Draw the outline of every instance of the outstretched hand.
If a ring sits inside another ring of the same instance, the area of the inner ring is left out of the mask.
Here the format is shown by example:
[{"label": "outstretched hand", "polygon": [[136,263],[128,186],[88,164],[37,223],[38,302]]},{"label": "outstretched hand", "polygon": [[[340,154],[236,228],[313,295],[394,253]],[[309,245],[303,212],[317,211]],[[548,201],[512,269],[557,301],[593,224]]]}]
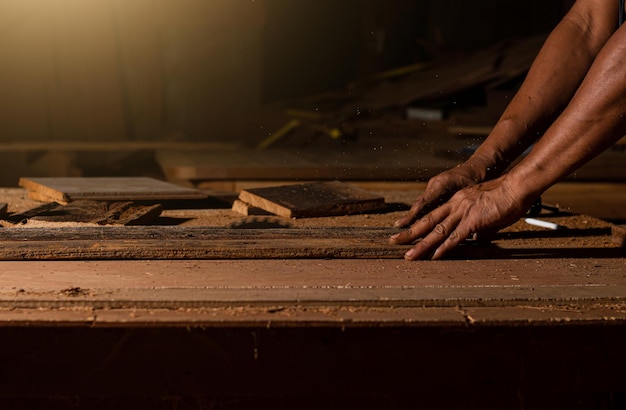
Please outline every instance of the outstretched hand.
[{"label": "outstretched hand", "polygon": [[[409,244],[421,238],[405,255],[405,259],[409,260],[424,259],[439,259],[469,237],[474,236],[481,239],[493,237],[497,231],[515,222],[526,213],[534,198],[519,195],[504,176],[497,179],[463,188],[457,192],[446,202],[424,215],[408,229],[392,236],[389,242],[393,244]],[[419,204],[427,202],[418,198],[410,214],[411,218],[418,214],[414,210],[422,209]]]},{"label": "outstretched hand", "polygon": [[474,185],[482,180],[481,170],[467,163],[465,163],[439,174],[430,179],[425,190],[414,202],[410,210],[405,216],[394,223],[395,228],[407,227],[426,214],[444,203],[456,192],[465,187]]}]

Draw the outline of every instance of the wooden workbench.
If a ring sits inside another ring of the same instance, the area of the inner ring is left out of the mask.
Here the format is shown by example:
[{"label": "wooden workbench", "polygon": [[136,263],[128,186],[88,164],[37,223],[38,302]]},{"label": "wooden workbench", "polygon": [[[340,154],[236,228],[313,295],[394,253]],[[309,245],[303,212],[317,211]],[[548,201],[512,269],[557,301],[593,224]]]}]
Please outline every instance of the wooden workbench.
[{"label": "wooden workbench", "polygon": [[[44,223],[34,221],[2,228],[0,243],[0,322],[9,325],[58,323],[187,326],[191,324],[204,325],[306,326],[314,322],[332,326],[392,324],[399,325],[500,323],[569,321],[618,322],[626,319],[626,258],[621,246],[612,242],[610,224],[590,216],[563,213],[543,216],[568,228],[552,232],[520,222],[502,231],[490,246],[467,243],[443,261],[406,262],[401,258],[407,247],[387,245],[387,237],[395,231],[388,227],[404,212],[414,192],[387,191],[383,194],[390,209],[381,213],[327,218],[286,219],[261,217],[242,217],[225,207],[209,209],[165,210],[155,227],[95,227],[88,224]],[[38,206],[20,189],[3,190],[11,213]]]},{"label": "wooden workbench", "polygon": [[[621,370],[626,362],[626,261],[623,249],[612,242],[610,224],[584,215],[549,216],[570,229],[549,231],[529,226],[507,230],[488,248],[467,245],[446,261],[405,262],[399,246],[397,256],[357,258],[313,257],[250,258],[244,252],[233,258],[185,257],[122,260],[57,258],[0,261],[0,360],[15,372],[0,377],[0,402],[8,405],[23,404],[26,396],[45,408],[64,407],[70,400],[87,408],[119,407],[191,408],[352,408],[449,408],[471,403],[473,408],[613,408],[620,403],[626,380]],[[229,237],[228,231],[257,233],[259,237],[276,228],[307,246],[306,229],[384,230],[401,214],[414,192],[383,192],[391,207],[386,213],[283,221],[284,227],[246,228],[247,224],[274,220],[242,218],[227,208],[167,210],[161,216],[162,229],[215,230]],[[11,213],[34,205],[19,188],[2,191]],[[47,229],[44,225],[29,221],[25,226],[0,229]],[[125,244],[141,250],[140,237]]]}]

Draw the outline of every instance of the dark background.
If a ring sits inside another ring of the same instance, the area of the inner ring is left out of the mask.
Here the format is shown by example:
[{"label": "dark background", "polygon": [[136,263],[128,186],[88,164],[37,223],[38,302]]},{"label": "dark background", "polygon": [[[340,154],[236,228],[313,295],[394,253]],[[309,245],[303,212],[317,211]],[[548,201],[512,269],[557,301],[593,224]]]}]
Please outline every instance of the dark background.
[{"label": "dark background", "polygon": [[481,0],[472,2],[456,0],[157,0],[33,1],[5,0],[0,5],[0,90],[0,143],[21,141],[93,141],[166,140],[208,141],[247,138],[259,123],[252,120],[265,104],[341,88],[349,82],[391,68],[427,61],[446,53],[476,50],[509,38],[548,32],[567,10],[570,0]]}]

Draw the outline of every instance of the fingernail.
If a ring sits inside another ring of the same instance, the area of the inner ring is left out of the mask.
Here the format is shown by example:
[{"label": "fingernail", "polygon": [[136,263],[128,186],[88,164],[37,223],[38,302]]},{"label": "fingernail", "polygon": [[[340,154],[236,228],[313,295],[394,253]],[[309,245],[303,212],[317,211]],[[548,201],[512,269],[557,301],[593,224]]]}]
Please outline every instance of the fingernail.
[{"label": "fingernail", "polygon": [[399,238],[400,237],[400,233],[399,233],[392,235],[390,238],[390,240],[395,240]]},{"label": "fingernail", "polygon": [[398,220],[394,222],[393,226],[397,228],[402,227],[403,225],[402,220]]},{"label": "fingernail", "polygon": [[405,253],[405,258],[407,259],[411,259],[415,256],[416,252],[417,251],[413,248],[411,249]]}]

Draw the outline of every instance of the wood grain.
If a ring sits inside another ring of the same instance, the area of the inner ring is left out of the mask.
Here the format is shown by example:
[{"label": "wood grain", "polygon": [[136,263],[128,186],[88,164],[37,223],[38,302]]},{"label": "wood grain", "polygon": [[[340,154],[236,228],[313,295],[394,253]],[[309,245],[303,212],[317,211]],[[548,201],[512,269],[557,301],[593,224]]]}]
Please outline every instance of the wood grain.
[{"label": "wood grain", "polygon": [[[16,228],[0,229],[0,260],[29,260],[162,259],[297,259],[320,258],[370,259],[401,259],[408,246],[389,245],[387,238],[398,230],[389,228],[332,227],[298,228],[256,228],[244,224],[237,229],[225,228],[166,226],[126,226],[39,228]],[[448,255],[449,259],[491,260],[496,259],[519,260],[557,258],[623,258],[624,249],[611,242],[611,230],[608,224],[596,225],[591,217],[568,219],[564,217],[558,219],[558,223],[569,228],[556,231],[542,230],[529,225],[528,230],[499,233],[491,244],[481,245],[472,241],[467,241]],[[571,224],[583,222],[585,227],[579,228]]]},{"label": "wood grain", "polygon": [[458,161],[444,158],[439,158],[427,153],[396,151],[389,155],[380,151],[322,151],[311,149],[301,151],[282,149],[270,149],[264,150],[243,149],[235,150],[163,151],[157,152],[157,159],[168,179],[197,180],[291,180],[299,181],[340,180],[380,181],[384,180],[405,181],[427,180],[438,173],[458,165]]},{"label": "wood grain", "polygon": [[385,205],[385,201],[383,197],[371,193],[365,190],[340,181],[329,181],[325,182],[319,182],[271,187],[247,189],[240,192],[239,199],[244,202],[272,213],[289,218],[316,217],[326,216],[345,215],[377,211],[383,209]]},{"label": "wood grain", "polygon": [[389,245],[386,239],[395,231],[386,229],[332,228],[306,228],[302,229],[280,228],[258,229],[157,227],[136,226],[119,229],[115,227],[45,228],[13,228],[0,230],[0,260],[82,260],[105,259],[239,259],[304,258],[398,258],[402,256],[404,247]]},{"label": "wood grain", "polygon": [[117,201],[100,201],[78,200],[66,205],[62,205],[55,202],[48,203],[21,213],[14,214],[7,218],[10,222],[19,223],[30,220],[53,222],[73,222],[92,223],[102,225],[112,224],[117,225],[138,225],[149,224],[159,217],[163,208],[160,204],[146,205],[136,204],[130,201],[121,202]]},{"label": "wood grain", "polygon": [[183,187],[170,183],[147,177],[94,177],[90,178],[68,177],[54,177],[28,178],[24,177],[19,179],[19,186],[26,188],[33,199],[55,201],[61,204],[66,204],[77,199],[100,200],[111,200],[115,201],[126,200],[173,200],[206,199],[208,194],[192,188]]}]

